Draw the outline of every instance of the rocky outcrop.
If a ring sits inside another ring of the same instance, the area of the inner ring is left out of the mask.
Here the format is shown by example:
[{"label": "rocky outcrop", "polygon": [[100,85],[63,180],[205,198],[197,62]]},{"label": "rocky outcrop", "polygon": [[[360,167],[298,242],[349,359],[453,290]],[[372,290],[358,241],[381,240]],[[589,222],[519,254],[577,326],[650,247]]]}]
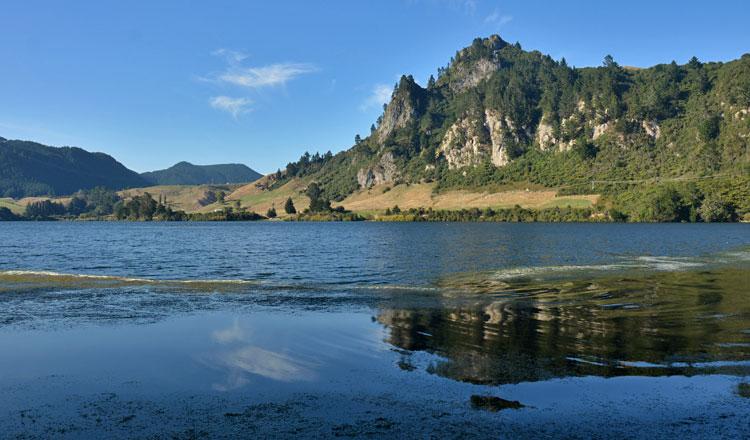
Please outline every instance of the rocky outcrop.
[{"label": "rocky outcrop", "polygon": [[505,166],[509,161],[508,144],[510,140],[518,138],[514,135],[515,126],[509,118],[503,116],[496,110],[486,109],[481,120],[476,117],[466,117],[453,124],[446,133],[436,154],[444,156],[450,168],[454,169],[478,165],[488,159],[496,166]]},{"label": "rocky outcrop", "polygon": [[448,164],[451,169],[477,165],[481,163],[487,156],[487,148],[480,140],[480,135],[475,128],[477,124],[468,118],[464,118],[452,125],[446,133],[437,152],[438,157],[441,153],[445,158]]},{"label": "rocky outcrop", "polygon": [[395,91],[390,102],[387,105],[378,126],[376,133],[378,142],[382,144],[394,131],[405,127],[418,116],[418,111],[421,105],[422,97],[424,91],[414,80],[411,76],[402,76],[398,86]]},{"label": "rocky outcrop", "polygon": [[493,35],[484,39],[477,39],[468,47],[459,51],[451,67],[449,86],[452,92],[457,93],[476,86],[483,81],[487,79],[500,68],[496,58],[499,51],[509,44],[497,35]]},{"label": "rocky outcrop", "polygon": [[491,162],[497,166],[505,166],[509,161],[509,157],[506,139],[506,133],[510,130],[514,130],[514,126],[511,120],[507,117],[503,119],[498,111],[487,109],[485,112],[485,126],[489,132],[491,143]]},{"label": "rocky outcrop", "polygon": [[750,114],[750,107],[746,109],[744,109],[744,108],[734,113],[734,119],[737,120],[744,120],[747,115]]},{"label": "rocky outcrop", "polygon": [[539,146],[543,151],[549,149],[557,144],[557,140],[554,135],[554,127],[545,121],[544,117],[537,128],[536,137],[536,141]]},{"label": "rocky outcrop", "polygon": [[389,152],[382,155],[378,163],[370,167],[360,169],[357,174],[357,180],[360,188],[369,188],[375,185],[392,182],[395,180],[398,174],[398,169],[395,163],[393,154]]},{"label": "rocky outcrop", "polygon": [[594,126],[592,139],[595,140],[599,139],[602,136],[610,129],[610,125],[609,121],[604,123],[600,124]]},{"label": "rocky outcrop", "polygon": [[378,128],[377,133],[378,141],[382,143],[389,136],[397,129],[406,127],[409,122],[414,116],[414,109],[409,101],[402,98],[398,99],[393,99],[387,106],[382,119],[381,123]]},{"label": "rocky outcrop", "polygon": [[658,140],[661,136],[661,129],[659,125],[654,121],[642,121],[641,125],[646,134],[656,140]]},{"label": "rocky outcrop", "polygon": [[489,60],[485,59],[480,59],[468,65],[458,65],[454,70],[454,79],[450,82],[450,87],[453,92],[457,93],[476,86],[484,80],[489,78],[494,72],[498,70],[498,66]]}]

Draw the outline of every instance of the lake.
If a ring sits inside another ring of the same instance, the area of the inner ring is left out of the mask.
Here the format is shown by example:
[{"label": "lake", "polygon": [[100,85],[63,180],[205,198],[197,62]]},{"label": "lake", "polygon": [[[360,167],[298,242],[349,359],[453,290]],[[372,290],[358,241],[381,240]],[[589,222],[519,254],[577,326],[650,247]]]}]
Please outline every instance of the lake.
[{"label": "lake", "polygon": [[0,225],[0,438],[195,438],[363,436],[376,437],[664,437],[750,437],[750,224],[500,224],[478,223],[215,223],[19,222]]}]

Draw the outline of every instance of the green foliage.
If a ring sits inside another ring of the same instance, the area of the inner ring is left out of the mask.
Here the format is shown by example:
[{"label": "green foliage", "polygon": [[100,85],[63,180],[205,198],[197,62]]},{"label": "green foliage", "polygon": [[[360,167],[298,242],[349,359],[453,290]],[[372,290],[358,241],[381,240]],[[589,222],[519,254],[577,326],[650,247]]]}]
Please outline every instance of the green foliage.
[{"label": "green foliage", "polygon": [[577,154],[580,159],[585,160],[589,160],[595,158],[598,150],[594,143],[589,141],[584,137],[579,137],[573,146],[572,151]]},{"label": "green foliage", "polygon": [[290,196],[286,201],[284,205],[284,209],[287,214],[294,214],[297,212],[292,199]]},{"label": "green foliage", "polygon": [[274,206],[273,208],[273,206],[267,210],[267,212],[266,217],[271,218],[275,218],[277,217],[277,213]]},{"label": "green foliage", "polygon": [[714,195],[709,195],[703,200],[701,205],[698,209],[698,212],[701,218],[704,222],[729,222],[735,220],[735,210],[733,205],[724,200],[720,196]]},{"label": "green foliage", "polygon": [[175,165],[167,169],[143,173],[142,176],[152,184],[157,185],[191,185],[214,184],[241,183],[247,183],[252,182],[263,176],[261,174],[244,165],[240,164],[196,165],[186,162],[180,162]]},{"label": "green foliage", "polygon": [[14,214],[9,208],[5,207],[0,207],[0,221],[12,221],[19,220],[19,217]]},{"label": "green foliage", "polygon": [[610,216],[614,212],[628,221],[645,222],[694,222],[698,221],[711,222],[722,222],[735,221],[750,210],[750,176],[721,179],[713,179],[692,183],[676,183],[641,186],[619,191],[609,196],[604,203],[610,206]]},{"label": "green foliage", "polygon": [[359,214],[348,211],[340,210],[332,210],[325,212],[311,212],[307,211],[288,218],[289,221],[315,221],[319,222],[328,221],[342,222],[355,221],[363,221],[366,219]]},{"label": "green foliage", "polygon": [[306,194],[310,200],[309,212],[315,213],[327,211],[331,210],[330,200],[323,197],[323,192],[319,185],[315,182],[311,182],[306,190]]},{"label": "green foliage", "polygon": [[83,190],[76,193],[74,197],[76,198],[83,199],[86,203],[85,213],[90,213],[96,216],[105,216],[113,213],[114,206],[120,199],[119,195],[115,192],[102,187],[96,187],[90,190]]},{"label": "green foliage", "polygon": [[49,200],[43,200],[28,204],[25,209],[24,216],[29,219],[38,220],[43,220],[52,218],[52,217],[64,215],[66,212],[65,206],[61,203],[53,202]]},{"label": "green foliage", "polygon": [[[537,52],[527,52],[492,35],[486,39],[477,39],[467,48],[458,52],[448,67],[439,69],[438,79],[423,89],[407,77],[403,77],[396,88],[388,112],[401,108],[411,109],[409,120],[382,139],[376,130],[351,148],[313,167],[313,160],[300,160],[285,174],[311,176],[324,188],[325,197],[339,201],[358,188],[357,171],[377,165],[384,153],[392,153],[398,170],[398,182],[437,181],[437,191],[457,188],[476,189],[522,182],[558,188],[565,193],[599,192],[609,196],[631,190],[636,183],[651,180],[709,176],[726,173],[739,174],[750,164],[750,116],[742,112],[750,102],[750,54],[730,63],[701,63],[696,57],[684,66],[674,62],[645,69],[624,68],[608,55],[601,67],[577,69]],[[448,169],[438,149],[448,129],[456,122],[468,118],[481,144],[491,145],[490,131],[483,123],[486,110],[496,111],[503,121],[503,144],[512,162],[500,168],[488,162],[459,169]],[[676,202],[664,194],[653,201],[659,205],[650,214],[645,209],[632,209],[647,218],[672,218],[667,212]],[[542,120],[551,127],[557,145],[543,152],[536,143],[535,132]],[[469,78],[488,62],[497,68],[484,79],[466,87]],[[604,135],[593,138],[595,126],[605,126]],[[684,221],[685,216],[680,214],[674,217]]]},{"label": "green foliage", "polygon": [[82,214],[86,211],[87,207],[87,203],[85,199],[81,197],[75,196],[70,200],[68,205],[67,210],[69,214],[77,216]]},{"label": "green foliage", "polygon": [[184,220],[195,221],[256,221],[266,218],[254,212],[243,210],[235,210],[231,207],[227,207],[222,210],[215,211],[210,213],[192,213],[184,216]]},{"label": "green foliage", "polygon": [[135,196],[126,201],[120,201],[115,204],[113,209],[115,217],[119,220],[146,221],[158,220],[159,221],[176,221],[187,220],[188,216],[182,211],[173,211],[170,207],[165,205],[161,200],[158,202],[147,192],[142,195]]},{"label": "green foliage", "polygon": [[608,221],[605,216],[596,216],[592,209],[570,208],[572,207],[563,208],[559,207],[539,210],[527,209],[517,206],[509,209],[476,208],[457,210],[437,210],[421,208],[413,208],[405,211],[388,209],[378,220],[383,221],[422,221],[445,222],[473,222],[477,221],[486,222],[579,222]]},{"label": "green foliage", "polygon": [[0,138],[0,196],[19,198],[28,196],[55,195],[65,195],[72,194],[80,189],[88,189],[100,186],[115,190],[131,187],[145,186],[149,183],[136,173],[126,168],[111,157],[102,153],[91,153],[81,149],[68,147],[58,148],[45,146],[38,143],[14,140],[7,140]]},{"label": "green foliage", "polygon": [[705,142],[710,142],[714,140],[719,137],[720,129],[721,117],[717,115],[710,115],[703,120],[698,127],[698,131],[701,139]]}]

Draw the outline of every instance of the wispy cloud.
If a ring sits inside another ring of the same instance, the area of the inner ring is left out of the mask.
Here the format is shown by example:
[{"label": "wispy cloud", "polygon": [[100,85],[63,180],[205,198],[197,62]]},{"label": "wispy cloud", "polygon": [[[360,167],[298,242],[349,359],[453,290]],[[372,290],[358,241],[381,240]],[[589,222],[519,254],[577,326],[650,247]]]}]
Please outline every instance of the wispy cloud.
[{"label": "wispy cloud", "polygon": [[478,0],[407,0],[407,4],[417,5],[425,3],[430,3],[441,6],[446,6],[452,10],[459,11],[472,15],[476,13],[478,5]]},{"label": "wispy cloud", "polygon": [[492,13],[485,18],[485,23],[500,26],[502,26],[509,23],[513,20],[513,16],[500,13],[499,9],[495,9]]},{"label": "wispy cloud", "polygon": [[370,94],[365,100],[360,107],[361,111],[365,111],[374,107],[380,106],[390,101],[393,91],[393,86],[385,84],[376,84],[372,89]]},{"label": "wispy cloud", "polygon": [[247,336],[244,330],[240,326],[238,320],[235,320],[232,326],[228,328],[220,330],[217,330],[212,333],[212,338],[217,342],[221,344],[226,344],[234,342],[246,340]]},{"label": "wispy cloud", "polygon": [[225,96],[216,96],[209,99],[210,106],[214,108],[231,114],[236,119],[239,115],[250,111],[249,107],[252,103],[252,100],[240,97],[236,98]]},{"label": "wispy cloud", "polygon": [[212,55],[225,58],[229,63],[238,63],[248,58],[248,55],[242,52],[224,48],[220,48],[212,52]]},{"label": "wispy cloud", "polygon": [[229,69],[217,77],[220,82],[255,89],[264,87],[268,87],[284,85],[288,82],[304,74],[311,73],[318,70],[314,65],[303,63],[281,63],[264,66],[252,67],[234,67]]},{"label": "wispy cloud", "polygon": [[[220,48],[213,51],[212,55],[225,59],[225,68],[205,76],[198,76],[195,80],[216,85],[238,87],[248,90],[258,91],[260,89],[282,86],[303,75],[320,70],[314,64],[289,62],[255,66],[248,66],[245,62],[249,57],[246,53],[232,49]],[[208,102],[211,107],[229,113],[235,118],[251,110],[250,107],[255,101],[245,97],[222,96],[211,97]]]}]

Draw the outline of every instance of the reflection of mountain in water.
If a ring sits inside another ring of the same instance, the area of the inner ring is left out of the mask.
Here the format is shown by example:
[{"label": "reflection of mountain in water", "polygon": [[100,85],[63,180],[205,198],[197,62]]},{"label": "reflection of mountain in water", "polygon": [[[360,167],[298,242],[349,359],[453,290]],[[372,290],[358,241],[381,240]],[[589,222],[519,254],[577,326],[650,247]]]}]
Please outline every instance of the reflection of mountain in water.
[{"label": "reflection of mountain in water", "polygon": [[499,384],[575,375],[632,375],[693,374],[710,370],[742,374],[750,373],[750,272],[742,269],[723,269],[714,271],[658,273],[631,278],[608,278],[559,282],[545,285],[506,284],[502,292],[488,292],[470,305],[440,305],[430,308],[382,309],[377,319],[391,331],[388,342],[404,350],[431,352],[445,359],[429,366],[430,371],[453,379],[475,383]]}]

